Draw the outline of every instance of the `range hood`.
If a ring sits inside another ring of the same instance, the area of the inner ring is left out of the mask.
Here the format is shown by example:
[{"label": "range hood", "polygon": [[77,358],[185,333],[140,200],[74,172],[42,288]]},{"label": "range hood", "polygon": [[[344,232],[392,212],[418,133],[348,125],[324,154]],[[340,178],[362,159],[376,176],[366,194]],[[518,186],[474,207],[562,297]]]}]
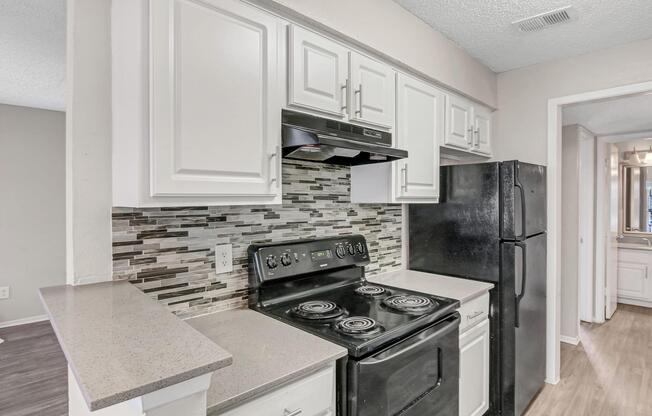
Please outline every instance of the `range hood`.
[{"label": "range hood", "polygon": [[331,164],[352,166],[357,165],[387,162],[408,157],[408,151],[392,148],[392,137],[391,133],[286,110],[282,110],[282,131],[283,157],[293,159],[321,162]]}]

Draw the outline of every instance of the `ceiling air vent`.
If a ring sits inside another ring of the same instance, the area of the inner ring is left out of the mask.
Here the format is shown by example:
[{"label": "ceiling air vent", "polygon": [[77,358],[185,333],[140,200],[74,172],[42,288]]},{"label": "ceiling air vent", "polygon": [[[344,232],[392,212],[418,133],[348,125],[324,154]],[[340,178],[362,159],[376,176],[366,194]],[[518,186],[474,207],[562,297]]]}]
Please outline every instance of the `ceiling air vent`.
[{"label": "ceiling air vent", "polygon": [[567,6],[513,22],[512,25],[522,32],[532,32],[539,31],[552,26],[557,25],[574,20],[576,16],[575,9],[571,6]]}]

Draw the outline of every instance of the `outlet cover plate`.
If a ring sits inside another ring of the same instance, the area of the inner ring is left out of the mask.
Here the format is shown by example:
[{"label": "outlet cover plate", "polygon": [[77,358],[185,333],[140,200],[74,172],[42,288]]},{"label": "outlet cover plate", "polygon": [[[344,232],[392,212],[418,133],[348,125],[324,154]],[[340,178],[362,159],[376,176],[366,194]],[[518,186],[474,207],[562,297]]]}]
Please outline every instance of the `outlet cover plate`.
[{"label": "outlet cover plate", "polygon": [[215,246],[215,268],[216,274],[232,272],[233,270],[232,244],[223,244]]},{"label": "outlet cover plate", "polygon": [[10,295],[10,290],[9,286],[4,286],[6,287],[0,287],[0,299],[9,299]]}]

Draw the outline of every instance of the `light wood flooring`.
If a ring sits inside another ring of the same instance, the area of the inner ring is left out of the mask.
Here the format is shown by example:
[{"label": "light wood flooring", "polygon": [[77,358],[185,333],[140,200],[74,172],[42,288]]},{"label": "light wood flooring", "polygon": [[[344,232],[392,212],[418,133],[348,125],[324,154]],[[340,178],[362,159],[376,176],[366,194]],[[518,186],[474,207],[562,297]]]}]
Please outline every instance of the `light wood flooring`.
[{"label": "light wood flooring", "polygon": [[[652,416],[652,309],[620,305],[613,319],[602,325],[582,324],[581,331],[582,342],[577,346],[562,344],[562,358],[561,381],[556,385],[546,385],[527,411],[526,416]],[[0,338],[5,338],[5,343],[0,344],[0,416],[60,416],[67,415],[67,369],[65,359],[49,323],[42,322],[4,329],[0,329]]]},{"label": "light wood flooring", "polygon": [[0,329],[0,338],[4,339],[4,343],[0,344],[0,415],[5,416],[62,416],[68,414],[67,380],[67,366],[66,361],[49,321],[35,323]]},{"label": "light wood flooring", "polygon": [[652,309],[619,304],[615,315],[606,324],[582,324],[580,333],[581,343],[576,346],[562,343],[561,360],[561,381],[556,385],[546,385],[525,414],[529,416],[652,416]]}]

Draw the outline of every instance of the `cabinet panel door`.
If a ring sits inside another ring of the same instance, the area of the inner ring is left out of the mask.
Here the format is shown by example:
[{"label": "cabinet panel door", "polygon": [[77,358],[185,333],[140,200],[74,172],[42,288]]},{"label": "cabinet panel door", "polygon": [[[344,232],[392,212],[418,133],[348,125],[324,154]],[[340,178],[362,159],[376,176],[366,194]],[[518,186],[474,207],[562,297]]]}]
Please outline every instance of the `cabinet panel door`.
[{"label": "cabinet panel door", "polygon": [[349,113],[349,119],[389,128],[393,126],[394,116],[395,74],[393,69],[386,65],[354,52],[350,52],[350,71],[351,87],[350,97],[351,109]]},{"label": "cabinet panel door", "polygon": [[396,177],[396,191],[397,199],[412,199],[424,202],[437,202],[439,194],[439,141],[444,132],[444,104],[445,95],[436,88],[403,74],[397,74],[397,97],[396,140],[397,147],[408,151],[408,158],[395,162],[398,169]]},{"label": "cabinet panel door", "polygon": [[463,149],[470,149],[472,146],[472,107],[469,101],[454,95],[448,95],[446,101],[446,132],[444,140],[444,144]]},{"label": "cabinet panel door", "polygon": [[289,104],[327,113],[335,116],[344,117],[347,104],[348,50],[339,44],[307,30],[293,25],[289,30],[289,91],[288,96]]},{"label": "cabinet panel door", "polygon": [[475,106],[473,111],[474,117],[474,124],[473,122],[474,130],[473,134],[474,144],[474,151],[484,154],[489,155],[491,154],[491,112],[488,110],[482,107]]},{"label": "cabinet panel door", "polygon": [[279,41],[282,35],[282,26],[276,18],[245,4],[231,0],[206,0],[200,3],[188,0],[150,1],[150,122],[151,196],[241,196],[264,197],[280,194],[280,133],[281,83],[278,58]]},{"label": "cabinet panel door", "polygon": [[648,299],[648,268],[647,264],[619,261],[618,264],[618,296],[640,299]]},{"label": "cabinet panel door", "polygon": [[489,407],[489,320],[487,319],[460,336],[460,380],[459,403],[459,416],[482,416]]}]

